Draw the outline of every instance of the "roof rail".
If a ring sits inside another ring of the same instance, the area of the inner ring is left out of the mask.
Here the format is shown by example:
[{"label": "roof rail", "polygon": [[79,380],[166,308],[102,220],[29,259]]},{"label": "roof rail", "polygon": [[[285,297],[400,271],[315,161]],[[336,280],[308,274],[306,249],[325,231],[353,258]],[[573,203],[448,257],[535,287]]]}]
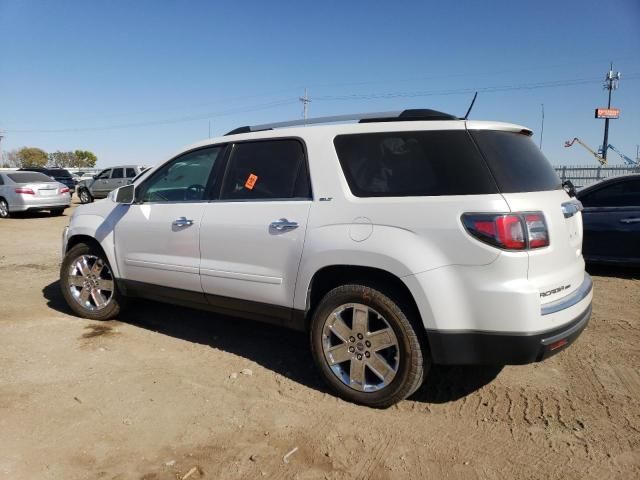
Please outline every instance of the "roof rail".
[{"label": "roof rail", "polygon": [[230,135],[253,132],[296,126],[353,121],[357,121],[361,123],[407,121],[458,120],[458,117],[445,113],[428,109],[410,109],[399,111],[368,113],[350,114],[303,119],[250,126],[245,126],[239,127],[225,134]]}]

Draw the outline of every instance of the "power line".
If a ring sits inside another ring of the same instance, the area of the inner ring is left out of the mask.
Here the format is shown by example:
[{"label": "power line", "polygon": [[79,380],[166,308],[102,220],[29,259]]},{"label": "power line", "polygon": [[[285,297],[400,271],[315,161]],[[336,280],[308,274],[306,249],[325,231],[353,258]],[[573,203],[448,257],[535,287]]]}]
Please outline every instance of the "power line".
[{"label": "power line", "polygon": [[[554,88],[596,83],[600,83],[602,79],[594,78],[559,80],[511,85],[504,85],[454,89],[425,91],[401,92],[384,92],[365,94],[329,95],[314,97],[314,101],[350,101],[397,98],[411,98],[431,96],[461,95],[477,92],[487,93],[507,91],[540,89],[545,88]],[[302,101],[306,105],[310,100],[305,92],[305,96],[297,99],[283,99],[259,105],[228,110],[162,120],[92,127],[74,127],[54,129],[6,129],[6,133],[53,133],[99,131],[133,128],[180,123],[250,112],[290,105]],[[626,77],[627,81],[639,79],[640,74],[632,74]]]},{"label": "power line", "polygon": [[[602,79],[592,78],[561,80],[531,83],[516,85],[506,85],[440,90],[424,91],[402,92],[385,92],[365,94],[333,95],[317,96],[314,100],[329,101],[336,101],[363,100],[393,98],[409,98],[427,96],[438,96],[464,94],[472,93],[476,91],[486,93],[517,90],[525,90],[572,86],[596,83],[600,83]],[[626,79],[636,79],[640,78],[640,74],[630,75]]]},{"label": "power line", "polygon": [[75,132],[96,131],[113,130],[131,128],[180,123],[219,117],[231,115],[239,113],[245,113],[272,108],[293,104],[298,102],[293,99],[288,99],[264,104],[251,107],[247,107],[224,111],[212,112],[190,116],[170,119],[124,124],[94,127],[75,127],[56,129],[18,129],[6,130],[7,132],[18,133],[54,133]]}]

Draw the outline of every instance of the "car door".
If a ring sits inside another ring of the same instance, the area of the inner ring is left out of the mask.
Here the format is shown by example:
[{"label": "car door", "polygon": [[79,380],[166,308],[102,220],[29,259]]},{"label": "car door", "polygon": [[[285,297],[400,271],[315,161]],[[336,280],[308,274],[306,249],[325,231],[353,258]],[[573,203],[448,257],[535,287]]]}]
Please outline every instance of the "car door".
[{"label": "car door", "polygon": [[97,175],[97,176],[91,184],[90,190],[92,195],[99,198],[106,196],[109,192],[109,183],[112,171],[112,169],[105,169]]},{"label": "car door", "polygon": [[588,260],[618,261],[623,262],[629,261],[640,262],[640,251],[638,247],[640,243],[640,177],[623,178],[589,191],[579,197],[584,206],[583,217],[584,232],[583,253]]},{"label": "car door", "polygon": [[144,293],[162,291],[162,295],[177,300],[184,299],[204,302],[199,275],[200,251],[199,237],[202,216],[209,198],[209,185],[215,179],[218,158],[225,147],[215,146],[192,151],[179,156],[161,167],[135,189],[136,202],[128,207],[117,222],[115,229],[116,256],[119,269],[127,287],[139,289]]},{"label": "car door", "polygon": [[246,315],[252,312],[262,316],[287,317],[293,305],[293,294],[304,241],[311,202],[311,190],[304,144],[298,139],[277,139],[238,143],[231,146],[219,197],[206,206],[202,222],[200,239],[201,261],[200,269],[202,285],[209,302],[230,312],[239,311]]},{"label": "car door", "polygon": [[108,183],[109,191],[111,191],[120,187],[126,185],[126,181],[124,168],[114,168],[112,171],[111,177]]}]

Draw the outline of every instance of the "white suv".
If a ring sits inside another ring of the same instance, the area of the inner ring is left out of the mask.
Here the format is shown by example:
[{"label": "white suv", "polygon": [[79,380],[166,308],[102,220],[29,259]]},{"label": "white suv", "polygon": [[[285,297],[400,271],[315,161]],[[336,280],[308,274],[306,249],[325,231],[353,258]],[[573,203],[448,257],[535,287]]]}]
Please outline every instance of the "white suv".
[{"label": "white suv", "polygon": [[[462,120],[433,110],[410,110],[402,112],[324,118],[236,129],[225,136],[192,145],[110,195],[108,199],[77,208],[64,232],[61,284],[67,303],[78,315],[93,319],[116,318],[126,297],[143,297],[277,324],[309,332],[313,356],[325,380],[342,398],[375,407],[387,407],[415,392],[432,364],[521,364],[543,360],[570,344],[585,328],[591,314],[592,286],[581,253],[582,233],[581,204],[566,193],[552,167],[530,139],[531,130],[511,124]],[[357,123],[335,123],[355,119]]]}]

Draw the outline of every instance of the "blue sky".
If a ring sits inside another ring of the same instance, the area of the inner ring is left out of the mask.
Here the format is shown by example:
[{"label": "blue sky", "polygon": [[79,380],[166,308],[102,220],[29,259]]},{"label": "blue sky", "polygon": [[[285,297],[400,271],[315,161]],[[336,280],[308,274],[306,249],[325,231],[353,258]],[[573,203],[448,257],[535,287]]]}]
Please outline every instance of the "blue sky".
[{"label": "blue sky", "polygon": [[[95,2],[0,0],[0,131],[4,131],[3,150],[35,145],[48,151],[82,148],[96,152],[101,166],[129,163],[156,164],[187,144],[208,137],[209,121],[214,136],[241,125],[299,118],[303,109],[297,100],[307,86],[311,99],[310,116],[423,107],[463,115],[473,95],[467,91],[489,87],[516,87],[512,89],[480,92],[471,118],[516,122],[533,128],[538,143],[543,103],[545,107],[543,150],[554,164],[597,164],[581,147],[563,148],[563,141],[577,136],[594,148],[602,143],[603,121],[592,118],[594,107],[606,105],[606,94],[601,85],[610,60],[623,76],[613,98],[613,105],[622,108],[621,119],[611,121],[610,142],[633,158],[640,143],[640,1],[636,0],[417,2],[336,1],[310,2],[117,1]],[[610,163],[618,163],[618,157],[610,152]],[[571,85],[548,87],[554,81]]]}]

